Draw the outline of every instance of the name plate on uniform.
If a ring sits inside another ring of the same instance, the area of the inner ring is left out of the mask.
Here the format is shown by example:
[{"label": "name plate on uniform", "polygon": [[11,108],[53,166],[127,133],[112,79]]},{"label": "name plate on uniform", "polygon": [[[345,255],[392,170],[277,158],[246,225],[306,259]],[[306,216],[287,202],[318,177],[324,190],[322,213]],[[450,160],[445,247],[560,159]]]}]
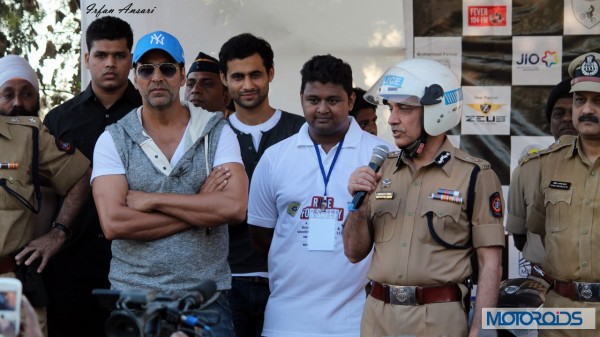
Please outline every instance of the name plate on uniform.
[{"label": "name plate on uniform", "polygon": [[390,200],[394,198],[394,192],[376,192],[375,197],[376,200]]}]

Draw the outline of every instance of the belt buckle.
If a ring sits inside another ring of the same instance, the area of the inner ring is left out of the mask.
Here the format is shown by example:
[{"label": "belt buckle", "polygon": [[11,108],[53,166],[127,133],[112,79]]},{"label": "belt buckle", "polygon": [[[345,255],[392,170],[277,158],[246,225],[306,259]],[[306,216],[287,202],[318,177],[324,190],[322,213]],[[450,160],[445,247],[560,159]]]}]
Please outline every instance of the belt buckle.
[{"label": "belt buckle", "polygon": [[574,299],[578,301],[593,302],[600,302],[600,283],[575,282],[574,281],[575,287],[575,293],[576,299]]},{"label": "belt buckle", "polygon": [[390,304],[395,305],[417,305],[416,290],[416,286],[395,286],[389,285],[389,294]]}]

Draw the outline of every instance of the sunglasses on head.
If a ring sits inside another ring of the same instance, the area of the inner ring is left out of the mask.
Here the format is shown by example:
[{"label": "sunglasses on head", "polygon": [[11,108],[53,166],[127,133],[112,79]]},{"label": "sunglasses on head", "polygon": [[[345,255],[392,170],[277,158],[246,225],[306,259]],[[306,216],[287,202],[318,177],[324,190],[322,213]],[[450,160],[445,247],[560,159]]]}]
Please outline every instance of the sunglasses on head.
[{"label": "sunglasses on head", "polygon": [[136,72],[139,77],[143,79],[148,79],[154,74],[155,68],[159,68],[159,69],[163,76],[168,78],[172,77],[176,74],[178,69],[176,64],[172,63],[162,63],[158,64],[141,64],[136,68]]}]

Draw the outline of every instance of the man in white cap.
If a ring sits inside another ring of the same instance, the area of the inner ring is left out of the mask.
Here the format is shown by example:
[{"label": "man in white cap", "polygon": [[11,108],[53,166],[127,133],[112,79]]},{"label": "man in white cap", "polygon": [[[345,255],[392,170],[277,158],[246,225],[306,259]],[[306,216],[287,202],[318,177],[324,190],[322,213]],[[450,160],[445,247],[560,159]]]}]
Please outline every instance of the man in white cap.
[{"label": "man in white cap", "polygon": [[27,61],[21,57],[16,55],[8,55],[0,59],[0,115],[11,116],[37,116],[40,108],[39,97],[39,82],[36,73]]},{"label": "man in white cap", "polygon": [[[213,336],[234,337],[232,321],[226,294],[231,286],[231,273],[227,262],[228,232],[226,224],[242,222],[246,216],[248,183],[236,138],[221,112],[209,112],[186,101],[180,103],[180,87],[186,83],[183,50],[178,40],[168,32],[156,31],[143,36],[138,41],[133,53],[134,84],[142,96],[143,105],[133,110],[116,123],[109,126],[96,142],[92,178],[93,194],[105,238],[112,240],[112,257],[109,278],[113,289],[143,288],[161,291],[189,291],[195,289],[205,280],[215,281],[218,292],[205,300],[206,309],[216,311],[220,317],[219,325],[212,328]],[[212,170],[220,170],[228,175],[225,188],[207,191],[208,177]]]},{"label": "man in white cap", "polygon": [[[527,219],[526,226],[532,232],[543,236],[545,245],[545,258],[542,265],[547,274],[555,280],[553,286],[546,296],[544,306],[548,308],[595,308],[596,328],[577,332],[578,337],[598,336],[600,317],[600,263],[597,258],[600,235],[600,199],[596,196],[600,183],[600,84],[600,53],[587,53],[572,60],[567,71],[572,78],[570,91],[573,95],[572,123],[579,135],[570,143],[540,153],[539,176],[530,183],[537,185],[532,211]],[[540,336],[574,336],[573,330],[540,330]]]}]

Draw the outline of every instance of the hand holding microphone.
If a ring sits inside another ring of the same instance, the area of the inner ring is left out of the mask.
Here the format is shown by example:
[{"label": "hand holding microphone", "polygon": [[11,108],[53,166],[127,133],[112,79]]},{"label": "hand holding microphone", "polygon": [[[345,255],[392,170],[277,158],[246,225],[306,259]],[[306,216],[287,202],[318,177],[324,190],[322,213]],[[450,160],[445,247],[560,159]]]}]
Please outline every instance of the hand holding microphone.
[{"label": "hand holding microphone", "polygon": [[348,188],[350,193],[354,195],[353,199],[349,206],[349,210],[358,210],[367,195],[367,193],[374,190],[377,185],[376,173],[380,170],[382,164],[387,157],[389,150],[385,145],[378,145],[373,150],[373,154],[367,167],[360,167],[352,174]]}]

